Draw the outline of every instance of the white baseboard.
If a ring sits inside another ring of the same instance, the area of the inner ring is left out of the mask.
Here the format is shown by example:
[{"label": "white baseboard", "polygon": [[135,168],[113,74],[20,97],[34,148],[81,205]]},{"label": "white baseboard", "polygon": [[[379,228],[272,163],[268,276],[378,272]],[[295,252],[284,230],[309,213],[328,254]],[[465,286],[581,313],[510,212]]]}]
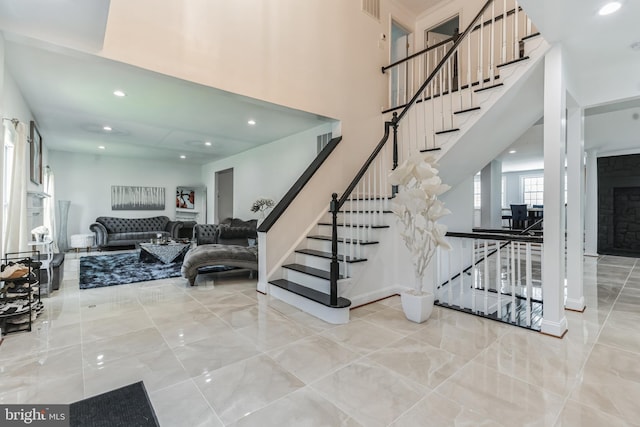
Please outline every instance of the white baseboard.
[{"label": "white baseboard", "polygon": [[563,337],[567,330],[567,322],[566,317],[563,316],[558,323],[556,322],[543,319],[541,327],[541,332],[545,334],[561,338]]}]

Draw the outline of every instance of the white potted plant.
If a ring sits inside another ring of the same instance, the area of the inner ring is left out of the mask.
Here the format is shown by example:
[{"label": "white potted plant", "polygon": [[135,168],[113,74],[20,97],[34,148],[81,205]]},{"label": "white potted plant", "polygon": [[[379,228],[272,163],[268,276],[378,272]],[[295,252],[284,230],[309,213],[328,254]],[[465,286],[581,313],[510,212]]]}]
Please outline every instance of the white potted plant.
[{"label": "white potted plant", "polygon": [[445,238],[447,227],[437,223],[438,218],[451,213],[437,197],[447,191],[451,187],[441,182],[435,157],[429,153],[416,152],[411,155],[389,175],[390,184],[398,186],[398,192],[392,203],[392,210],[396,215],[402,227],[401,235],[412,256],[416,281],[412,289],[401,293],[402,306],[406,316],[409,320],[419,323],[426,321],[429,317],[433,308],[434,300],[434,294],[423,289],[425,271],[438,247],[451,249]]}]

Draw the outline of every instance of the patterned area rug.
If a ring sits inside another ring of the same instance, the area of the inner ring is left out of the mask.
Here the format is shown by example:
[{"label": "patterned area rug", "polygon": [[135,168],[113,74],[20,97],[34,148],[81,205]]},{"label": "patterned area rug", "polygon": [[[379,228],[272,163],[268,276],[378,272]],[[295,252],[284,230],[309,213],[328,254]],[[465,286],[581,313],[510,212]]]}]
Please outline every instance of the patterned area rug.
[{"label": "patterned area rug", "polygon": [[154,263],[145,263],[139,261],[139,252],[109,255],[91,256],[80,257],[80,276],[79,285],[80,289],[86,289],[148,281],[180,276],[182,262],[164,264],[160,262]]}]

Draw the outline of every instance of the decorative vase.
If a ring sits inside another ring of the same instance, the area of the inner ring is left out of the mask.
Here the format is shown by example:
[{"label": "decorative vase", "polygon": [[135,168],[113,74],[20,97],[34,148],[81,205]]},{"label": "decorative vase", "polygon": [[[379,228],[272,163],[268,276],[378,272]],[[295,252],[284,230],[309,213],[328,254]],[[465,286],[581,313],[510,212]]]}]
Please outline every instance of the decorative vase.
[{"label": "decorative vase", "polygon": [[423,323],[429,318],[432,312],[434,304],[434,295],[429,292],[406,291],[401,293],[401,301],[403,310],[408,320],[417,323]]},{"label": "decorative vase", "polygon": [[69,250],[68,240],[67,235],[67,228],[68,216],[70,205],[70,201],[66,200],[59,200],[57,205],[58,211],[56,217],[58,221],[58,237],[57,242],[59,250],[63,253]]},{"label": "decorative vase", "polygon": [[429,318],[432,312],[434,303],[434,295],[430,292],[423,291],[423,278],[416,273],[416,286],[412,289],[401,293],[401,301],[404,313],[408,320],[418,323],[423,323]]}]

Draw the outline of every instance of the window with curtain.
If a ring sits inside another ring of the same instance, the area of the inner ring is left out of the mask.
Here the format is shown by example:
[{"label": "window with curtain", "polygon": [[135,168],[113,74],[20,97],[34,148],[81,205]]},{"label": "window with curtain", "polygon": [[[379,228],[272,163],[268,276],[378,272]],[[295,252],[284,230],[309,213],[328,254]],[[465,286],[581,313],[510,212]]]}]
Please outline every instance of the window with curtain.
[{"label": "window with curtain", "polygon": [[[13,168],[14,145],[12,132],[9,127],[11,124],[3,126],[4,134],[4,144],[3,179],[3,214],[2,235],[6,234],[7,219],[9,204],[9,199],[11,184]],[[2,249],[2,253],[6,252],[4,246]]]}]

